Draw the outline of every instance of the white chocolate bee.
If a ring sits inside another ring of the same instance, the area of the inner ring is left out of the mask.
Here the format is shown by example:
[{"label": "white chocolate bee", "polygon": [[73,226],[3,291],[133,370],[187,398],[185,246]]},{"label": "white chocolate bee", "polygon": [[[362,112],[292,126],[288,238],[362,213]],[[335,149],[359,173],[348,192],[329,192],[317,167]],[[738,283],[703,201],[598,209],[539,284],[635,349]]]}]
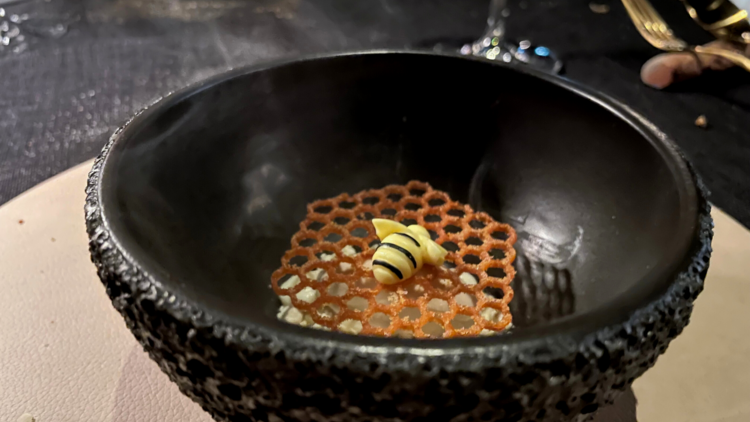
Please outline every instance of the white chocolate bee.
[{"label": "white chocolate bee", "polygon": [[423,227],[416,225],[406,226],[395,221],[384,219],[373,219],[372,222],[376,230],[376,234],[381,241],[373,257],[372,266],[375,279],[384,284],[394,284],[409,278],[422,268],[424,263],[437,266],[442,265],[448,252],[430,238],[428,231]]}]

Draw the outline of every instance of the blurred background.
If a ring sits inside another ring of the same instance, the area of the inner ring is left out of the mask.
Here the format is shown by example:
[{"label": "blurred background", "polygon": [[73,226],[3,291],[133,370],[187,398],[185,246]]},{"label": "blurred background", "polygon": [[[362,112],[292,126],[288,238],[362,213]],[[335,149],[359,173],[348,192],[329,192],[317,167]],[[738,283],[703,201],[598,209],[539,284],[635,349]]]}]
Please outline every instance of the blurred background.
[{"label": "blurred background", "polygon": [[[109,135],[136,111],[169,92],[225,70],[281,58],[335,51],[383,48],[453,52],[481,37],[487,25],[488,0],[347,1],[343,0],[0,0],[0,205],[47,178],[97,155]],[[598,89],[642,113],[675,140],[689,156],[713,194],[712,201],[746,225],[750,225],[750,138],[750,76],[739,68],[715,72],[659,90],[644,85],[638,76],[642,65],[659,52],[640,37],[619,0],[510,0],[502,13],[508,38],[531,41],[549,48],[565,64],[560,75]],[[714,38],[695,24],[679,1],[658,0],[653,3],[677,33],[693,45],[710,41]],[[466,89],[480,89],[483,84],[503,84],[502,80],[466,81]],[[700,129],[694,122],[700,115],[706,116],[708,126]]]}]

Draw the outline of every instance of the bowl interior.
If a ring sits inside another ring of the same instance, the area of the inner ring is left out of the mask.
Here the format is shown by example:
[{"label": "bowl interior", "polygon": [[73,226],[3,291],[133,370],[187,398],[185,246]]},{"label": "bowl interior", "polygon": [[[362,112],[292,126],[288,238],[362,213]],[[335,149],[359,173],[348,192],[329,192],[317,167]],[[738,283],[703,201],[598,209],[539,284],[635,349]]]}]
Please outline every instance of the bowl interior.
[{"label": "bowl interior", "polygon": [[692,184],[683,164],[670,149],[642,127],[560,82],[485,62],[445,56],[403,53],[347,55],[292,62],[259,70],[234,72],[170,97],[140,115],[120,135],[105,164],[101,190],[104,215],[116,239],[140,265],[173,292],[216,315],[238,323],[281,329],[295,329],[275,320],[278,301],[270,287],[270,279],[311,201],[417,179],[424,181],[500,221],[511,223],[519,233],[516,290],[513,309],[518,331],[551,324],[564,318],[593,316],[595,311],[634,295],[642,299],[669,284],[662,274],[673,272],[690,243],[696,217]]}]

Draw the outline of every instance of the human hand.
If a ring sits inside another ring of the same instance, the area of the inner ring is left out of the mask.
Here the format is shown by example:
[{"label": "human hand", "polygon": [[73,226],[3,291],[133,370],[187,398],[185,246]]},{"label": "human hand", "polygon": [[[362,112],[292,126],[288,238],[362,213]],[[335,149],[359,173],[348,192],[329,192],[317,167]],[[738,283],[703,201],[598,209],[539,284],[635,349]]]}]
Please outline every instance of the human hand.
[{"label": "human hand", "polygon": [[[698,54],[690,52],[679,52],[677,53],[664,53],[656,56],[646,62],[641,69],[641,79],[645,84],[658,89],[663,89],[677,82],[697,77],[707,70],[723,70],[733,67],[733,63],[723,58],[714,55]],[[716,41],[705,45],[708,47],[721,48],[743,53],[750,58],[750,45],[738,45],[723,41]]]}]

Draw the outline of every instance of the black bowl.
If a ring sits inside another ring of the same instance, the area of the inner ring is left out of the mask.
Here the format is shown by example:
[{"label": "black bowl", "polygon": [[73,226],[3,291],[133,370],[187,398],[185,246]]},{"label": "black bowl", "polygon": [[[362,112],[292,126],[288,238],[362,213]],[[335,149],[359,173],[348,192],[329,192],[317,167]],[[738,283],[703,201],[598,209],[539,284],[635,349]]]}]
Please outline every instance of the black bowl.
[{"label": "black bowl", "polygon": [[[313,58],[229,72],[167,97],[140,113],[114,134],[90,172],[86,212],[92,258],[112,300],[143,347],[181,389],[219,420],[244,421],[582,421],[643,373],[685,326],[708,267],[712,223],[702,187],[673,144],[652,125],[622,105],[557,77],[483,61],[421,53],[373,52]],[[289,325],[275,318],[279,303],[270,287],[270,278],[312,200],[419,179],[512,225],[519,231],[514,331],[494,337],[441,340],[382,339],[321,331]]]}]

